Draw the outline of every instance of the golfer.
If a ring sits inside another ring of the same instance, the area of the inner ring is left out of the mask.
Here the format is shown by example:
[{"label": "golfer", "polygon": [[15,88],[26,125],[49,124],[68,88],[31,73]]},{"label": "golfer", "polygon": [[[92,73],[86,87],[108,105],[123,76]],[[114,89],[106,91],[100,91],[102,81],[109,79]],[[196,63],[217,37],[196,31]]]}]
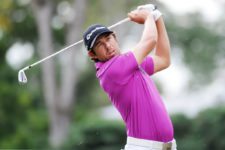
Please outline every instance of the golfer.
[{"label": "golfer", "polygon": [[[145,25],[143,31],[140,41],[132,49],[131,47],[129,52],[121,54],[116,35],[106,27],[101,25],[91,25],[86,31],[83,36],[85,46],[87,49],[90,58],[95,61],[96,71],[97,71],[96,75],[99,80],[101,86],[108,95],[111,101],[120,113],[126,125],[127,137],[127,142],[125,146],[125,150],[176,150],[176,143],[174,139],[173,126],[170,118],[168,114],[158,91],[150,76],[157,72],[166,69],[170,64],[170,45],[163,19],[161,15],[157,9],[150,9],[153,5],[149,4],[147,8],[149,9],[138,9],[129,13],[128,16],[133,22]],[[156,51],[152,56],[147,56],[155,47]]]}]

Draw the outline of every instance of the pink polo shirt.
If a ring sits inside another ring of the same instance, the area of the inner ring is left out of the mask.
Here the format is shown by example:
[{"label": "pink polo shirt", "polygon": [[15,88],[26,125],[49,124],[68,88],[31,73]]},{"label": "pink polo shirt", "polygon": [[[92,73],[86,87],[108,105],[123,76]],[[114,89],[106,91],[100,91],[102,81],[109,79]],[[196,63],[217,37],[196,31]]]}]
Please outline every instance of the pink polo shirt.
[{"label": "pink polo shirt", "polygon": [[173,127],[169,116],[164,105],[157,89],[154,83],[150,77],[154,71],[154,66],[153,61],[151,57],[147,57],[139,67],[136,60],[132,52],[128,52],[128,53],[116,56],[105,62],[97,62],[96,64],[97,74],[96,74],[101,86],[108,95],[111,101],[120,113],[126,125],[127,133],[128,136],[143,139],[153,140],[157,141],[166,142],[173,140]]}]

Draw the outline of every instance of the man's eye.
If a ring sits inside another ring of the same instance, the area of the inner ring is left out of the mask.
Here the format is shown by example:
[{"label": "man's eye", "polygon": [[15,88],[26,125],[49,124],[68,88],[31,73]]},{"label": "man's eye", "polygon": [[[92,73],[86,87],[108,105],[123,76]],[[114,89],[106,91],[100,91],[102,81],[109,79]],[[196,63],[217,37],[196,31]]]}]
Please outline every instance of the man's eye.
[{"label": "man's eye", "polygon": [[95,45],[96,48],[100,43],[98,41]]},{"label": "man's eye", "polygon": [[101,43],[97,43],[96,46],[96,47],[100,47],[102,44]]},{"label": "man's eye", "polygon": [[106,40],[106,41],[110,41],[111,39],[111,37],[107,37]]}]

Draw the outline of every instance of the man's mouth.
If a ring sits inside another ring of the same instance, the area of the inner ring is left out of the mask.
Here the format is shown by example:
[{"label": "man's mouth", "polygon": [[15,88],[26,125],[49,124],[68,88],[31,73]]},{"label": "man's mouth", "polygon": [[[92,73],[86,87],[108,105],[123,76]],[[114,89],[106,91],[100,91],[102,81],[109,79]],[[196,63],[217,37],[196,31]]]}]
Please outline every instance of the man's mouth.
[{"label": "man's mouth", "polygon": [[113,50],[107,54],[110,56],[113,56],[115,54],[115,50]]}]

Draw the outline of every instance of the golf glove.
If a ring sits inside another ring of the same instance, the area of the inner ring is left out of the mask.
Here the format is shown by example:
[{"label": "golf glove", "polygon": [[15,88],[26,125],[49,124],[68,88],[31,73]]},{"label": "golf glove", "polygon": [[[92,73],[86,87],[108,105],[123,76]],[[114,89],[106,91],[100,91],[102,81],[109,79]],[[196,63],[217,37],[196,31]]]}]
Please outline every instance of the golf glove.
[{"label": "golf glove", "polygon": [[155,21],[157,21],[162,15],[162,13],[157,9],[153,11],[152,14]]},{"label": "golf glove", "polygon": [[162,17],[162,13],[158,10],[156,6],[152,4],[145,4],[147,5],[142,5],[137,7],[138,10],[142,9],[146,9],[147,10],[152,14],[155,21],[157,21],[160,17],[161,15]]},{"label": "golf glove", "polygon": [[137,7],[138,10],[142,9],[146,9],[150,12],[154,11],[156,8],[156,6],[152,4],[147,4],[145,5],[141,5]]}]

